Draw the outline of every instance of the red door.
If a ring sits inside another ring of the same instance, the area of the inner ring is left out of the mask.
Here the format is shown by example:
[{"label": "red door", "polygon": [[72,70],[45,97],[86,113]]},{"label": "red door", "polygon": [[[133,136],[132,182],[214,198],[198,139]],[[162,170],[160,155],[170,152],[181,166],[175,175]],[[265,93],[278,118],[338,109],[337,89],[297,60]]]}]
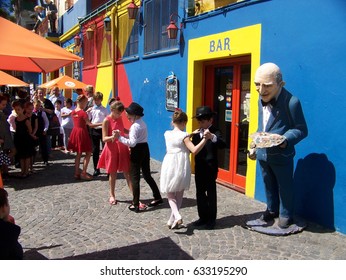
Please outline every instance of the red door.
[{"label": "red door", "polygon": [[249,119],[250,78],[251,68],[250,57],[232,59],[221,61],[209,62],[205,64],[205,82],[204,103],[210,106],[217,114],[214,118],[214,123],[221,131],[225,140],[227,145],[225,149],[219,151],[219,165],[218,182],[232,187],[244,192],[245,186],[247,163],[247,151]]}]

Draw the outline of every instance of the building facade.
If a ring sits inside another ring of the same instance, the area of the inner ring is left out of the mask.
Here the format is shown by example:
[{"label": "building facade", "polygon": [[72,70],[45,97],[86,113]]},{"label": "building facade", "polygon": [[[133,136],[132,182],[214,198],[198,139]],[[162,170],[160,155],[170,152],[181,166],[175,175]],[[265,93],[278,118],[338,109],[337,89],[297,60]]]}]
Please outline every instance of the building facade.
[{"label": "building facade", "polygon": [[[218,114],[214,120],[222,130],[228,147],[220,153],[218,182],[261,201],[265,201],[264,188],[258,164],[246,157],[249,141],[249,135],[257,130],[258,96],[253,83],[254,74],[259,64],[272,61],[281,67],[287,89],[301,100],[309,130],[309,136],[296,146],[295,169],[296,213],[309,220],[346,234],[346,174],[343,170],[345,153],[343,149],[345,120],[343,113],[346,96],[342,90],[346,77],[343,70],[346,39],[343,35],[346,25],[346,5],[343,0],[322,1],[296,0],[193,1],[185,0],[103,1],[59,1],[69,3],[59,13],[60,45],[84,57],[84,62],[63,69],[67,74],[77,77],[85,83],[91,84],[106,97],[104,101],[105,106],[110,97],[117,96],[127,105],[134,100],[144,107],[145,119],[149,129],[149,141],[152,157],[161,161],[165,153],[164,132],[170,128],[172,110],[175,106],[181,108],[193,117],[196,107],[209,104]],[[172,20],[179,29],[177,39],[169,39],[167,29]],[[135,19],[130,19],[128,8],[133,3],[139,8]],[[188,123],[187,131],[193,131],[198,125],[192,117]],[[105,24],[110,21],[110,31],[105,30]]]}]

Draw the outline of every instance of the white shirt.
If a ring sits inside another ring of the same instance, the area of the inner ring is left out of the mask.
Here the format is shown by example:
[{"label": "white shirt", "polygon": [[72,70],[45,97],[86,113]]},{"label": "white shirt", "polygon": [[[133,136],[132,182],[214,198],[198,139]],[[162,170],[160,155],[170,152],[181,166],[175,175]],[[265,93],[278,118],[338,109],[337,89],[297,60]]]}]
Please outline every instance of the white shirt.
[{"label": "white shirt", "polygon": [[146,143],[147,141],[148,134],[147,133],[147,127],[144,121],[140,118],[135,121],[130,128],[129,133],[129,138],[126,138],[122,136],[119,137],[119,141],[124,144],[130,147],[134,147],[139,143]]},{"label": "white shirt", "polygon": [[61,101],[61,105],[65,104],[64,103],[64,96],[60,94],[58,95],[60,96],[57,96],[53,95],[49,97],[49,100],[53,103],[51,104],[55,105],[55,103],[58,99],[59,100]]},{"label": "white shirt", "polygon": [[43,110],[41,113],[41,115],[44,121],[44,132],[48,132],[47,131],[49,127],[49,121],[47,115]]},{"label": "white shirt", "polygon": [[58,118],[60,125],[60,133],[63,134],[63,130],[61,126],[62,122],[61,111],[60,111],[56,109],[55,108],[55,113]]},{"label": "white shirt", "polygon": [[[88,116],[91,122],[91,123],[95,124],[96,123],[102,123],[103,121],[109,113],[109,111],[103,106],[102,105],[98,106],[95,105],[88,113]],[[95,127],[93,128],[95,129],[102,129],[102,125],[99,126]]]},{"label": "white shirt", "polygon": [[[62,118],[61,126],[67,128],[73,128],[73,121],[71,115],[63,117]],[[64,114],[70,114],[73,110],[72,106],[71,108],[63,107],[61,110],[61,115]]]},{"label": "white shirt", "polygon": [[[47,132],[47,131],[49,127],[49,121],[47,115],[44,111],[39,111],[41,112],[41,116],[43,119],[44,123],[44,127],[43,131],[46,132]],[[37,117],[38,115],[38,111],[34,111],[34,113]]]},{"label": "white shirt", "polygon": [[10,131],[12,132],[16,132],[16,128],[15,119],[17,115],[16,114],[14,110],[13,110],[11,114],[9,116],[7,120],[8,124],[9,122],[10,127]]},{"label": "white shirt", "polygon": [[263,106],[263,131],[265,131],[267,124],[269,120],[272,109],[272,107],[269,103],[267,106]]}]

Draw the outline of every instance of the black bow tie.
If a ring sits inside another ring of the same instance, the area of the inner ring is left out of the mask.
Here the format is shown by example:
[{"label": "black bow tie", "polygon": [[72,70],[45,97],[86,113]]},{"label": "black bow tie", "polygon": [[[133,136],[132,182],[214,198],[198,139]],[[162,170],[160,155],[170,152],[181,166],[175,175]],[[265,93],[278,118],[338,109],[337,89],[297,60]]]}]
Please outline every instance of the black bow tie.
[{"label": "black bow tie", "polygon": [[273,99],[269,100],[271,101],[265,102],[261,99],[261,103],[263,107],[266,106],[268,106],[270,103],[271,106],[275,106],[276,102],[276,100],[274,97]]}]

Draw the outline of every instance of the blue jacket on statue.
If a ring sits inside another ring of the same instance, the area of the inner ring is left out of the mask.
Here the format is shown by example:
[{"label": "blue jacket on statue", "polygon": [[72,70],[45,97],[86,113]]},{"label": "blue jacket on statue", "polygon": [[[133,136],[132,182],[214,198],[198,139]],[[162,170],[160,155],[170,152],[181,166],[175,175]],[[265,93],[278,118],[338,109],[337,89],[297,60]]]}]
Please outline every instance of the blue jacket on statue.
[{"label": "blue jacket on statue", "polygon": [[269,148],[263,148],[257,149],[256,155],[258,160],[260,160],[275,164],[284,164],[291,160],[295,154],[295,149],[294,145],[298,143],[308,135],[308,131],[301,105],[299,99],[290,93],[284,88],[283,88],[271,110],[271,113],[267,124],[265,128],[263,128],[263,107],[259,99],[259,115],[258,132],[266,132],[273,133],[285,136],[287,141],[287,148],[281,148],[277,146]]}]

